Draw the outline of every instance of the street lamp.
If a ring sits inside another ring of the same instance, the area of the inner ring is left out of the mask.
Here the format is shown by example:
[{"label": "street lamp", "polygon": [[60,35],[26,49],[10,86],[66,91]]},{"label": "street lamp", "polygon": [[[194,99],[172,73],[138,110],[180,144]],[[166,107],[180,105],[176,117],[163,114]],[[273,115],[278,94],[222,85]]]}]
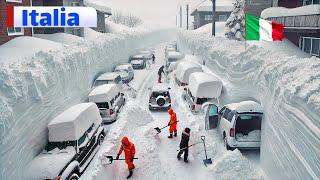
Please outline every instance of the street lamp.
[{"label": "street lamp", "polygon": [[215,18],[216,4],[216,0],[211,0],[212,2],[212,35],[215,36]]}]

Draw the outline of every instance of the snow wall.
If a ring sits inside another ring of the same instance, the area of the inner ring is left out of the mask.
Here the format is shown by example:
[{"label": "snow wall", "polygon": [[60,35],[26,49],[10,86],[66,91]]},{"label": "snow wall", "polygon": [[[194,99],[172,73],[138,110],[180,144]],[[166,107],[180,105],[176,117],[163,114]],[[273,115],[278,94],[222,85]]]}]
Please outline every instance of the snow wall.
[{"label": "snow wall", "polygon": [[[114,66],[120,63],[128,62],[128,57],[140,48],[149,46],[173,39],[176,35],[175,31],[167,29],[168,30],[144,31],[137,33],[103,34],[92,40],[87,40],[83,43],[71,46],[63,45],[64,48],[57,50],[41,51],[30,57],[18,60],[11,63],[1,63],[0,70],[0,160],[0,179],[22,179],[23,171],[25,167],[44,147],[47,141],[47,123],[57,115],[72,105],[85,101],[90,90],[92,82],[97,75],[103,72],[112,70]],[[0,60],[0,62],[5,62],[5,60]]]},{"label": "snow wall", "polygon": [[240,42],[220,37],[213,38],[206,35],[193,32],[182,31],[178,33],[179,45],[204,60],[206,65],[224,81],[226,86],[223,93],[221,100],[223,104],[250,99],[258,101],[261,103],[264,109],[264,118],[262,126],[262,142],[260,156],[260,160],[261,166],[268,179],[319,179],[320,173],[320,97],[320,59],[315,57],[303,58],[285,53],[287,47],[281,42],[276,42],[273,44],[275,51],[272,51],[257,45],[248,45],[245,53],[244,42]]}]

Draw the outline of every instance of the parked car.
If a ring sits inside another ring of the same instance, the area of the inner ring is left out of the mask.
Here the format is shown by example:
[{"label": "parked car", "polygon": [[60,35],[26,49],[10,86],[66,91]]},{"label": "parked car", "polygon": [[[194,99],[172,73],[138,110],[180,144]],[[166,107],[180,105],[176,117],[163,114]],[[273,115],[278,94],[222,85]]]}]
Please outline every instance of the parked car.
[{"label": "parked car", "polygon": [[114,72],[119,73],[119,74],[121,77],[123,83],[128,83],[132,80],[134,79],[134,70],[131,64],[127,63],[126,64],[122,64],[117,66],[116,68],[115,66]]},{"label": "parked car", "polygon": [[167,58],[169,52],[177,52],[177,48],[175,46],[171,45],[167,45],[165,48],[165,57]]},{"label": "parked car", "polygon": [[203,103],[216,100],[221,95],[222,89],[222,82],[214,76],[210,74],[202,72],[195,72],[190,75],[189,80],[189,87],[184,89],[185,91],[183,95],[188,105],[188,106],[192,113],[198,113],[201,109],[201,107]]},{"label": "parked car", "polygon": [[63,112],[52,120],[48,125],[48,142],[45,148],[45,150],[35,157],[28,167],[27,178],[25,179],[58,179],[77,180],[82,174],[97,152],[105,137],[104,129],[98,108],[95,103],[81,103],[73,106]]},{"label": "parked car", "polygon": [[252,101],[244,101],[239,103],[228,104],[221,108],[221,109],[218,113],[219,131],[221,134],[224,141],[224,144],[227,150],[232,150],[236,148],[243,149],[253,149],[260,148],[261,140],[261,125],[263,113],[263,109],[259,103]]},{"label": "parked car", "polygon": [[146,68],[147,58],[146,60],[145,55],[141,54],[139,54],[137,55],[131,56],[130,59],[130,63],[134,69],[142,69]]},{"label": "parked car", "polygon": [[93,87],[95,87],[106,84],[115,84],[119,85],[120,88],[122,84],[122,80],[121,77],[118,73],[112,72],[108,72],[106,73],[105,73],[99,76],[94,82],[92,86]]},{"label": "parked car", "polygon": [[140,51],[139,50],[139,54],[143,54],[145,56],[146,60],[146,61],[153,62],[152,59],[153,61],[153,56],[155,56],[155,53],[153,49],[149,48],[150,49],[146,48],[144,49]]},{"label": "parked car", "polygon": [[171,102],[170,91],[169,93],[170,88],[162,84],[156,84],[152,89],[149,98],[149,109],[152,110],[167,110],[171,108]]},{"label": "parked car", "polygon": [[169,73],[176,69],[177,63],[180,60],[184,58],[184,55],[182,53],[178,52],[170,51],[172,52],[168,52],[168,55],[167,55],[165,67],[166,67],[166,71]]},{"label": "parked car", "polygon": [[97,107],[98,106],[103,123],[109,123],[115,121],[118,115],[123,107],[125,103],[125,99],[124,94],[120,92],[120,90],[116,84],[106,84],[97,87],[91,91],[88,97],[90,102],[96,103]]},{"label": "parked car", "polygon": [[180,86],[187,86],[189,82],[189,78],[192,73],[197,72],[202,72],[202,67],[198,64],[186,61],[180,61],[178,64],[174,74],[175,79],[176,83]]}]

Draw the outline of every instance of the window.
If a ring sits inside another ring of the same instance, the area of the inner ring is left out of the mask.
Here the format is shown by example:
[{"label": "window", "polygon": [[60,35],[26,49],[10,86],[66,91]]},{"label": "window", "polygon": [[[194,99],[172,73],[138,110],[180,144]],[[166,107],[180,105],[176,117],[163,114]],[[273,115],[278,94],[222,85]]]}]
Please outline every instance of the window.
[{"label": "window", "polygon": [[208,98],[197,98],[196,104],[202,104],[208,101]]},{"label": "window", "polygon": [[300,40],[300,49],[301,49],[305,52],[311,55],[318,56],[320,56],[320,38],[310,37],[302,37]]},{"label": "window", "polygon": [[225,15],[220,15],[218,16],[219,20],[217,21],[226,21],[227,20],[227,16]]},{"label": "window", "polygon": [[232,111],[228,114],[227,119],[230,123],[231,122],[233,117],[234,117],[235,113]]},{"label": "window", "polygon": [[13,2],[18,3],[22,3],[22,0],[6,0],[6,2]]},{"label": "window", "polygon": [[316,4],[320,4],[320,0],[303,0],[303,4],[304,6],[307,5]]},{"label": "window", "polygon": [[109,107],[108,102],[104,102],[106,103],[96,103],[99,109],[100,108],[104,108],[109,109]]},{"label": "window", "polygon": [[249,4],[254,5],[267,5],[271,4],[270,1],[271,0],[250,0],[249,3]]},{"label": "window", "polygon": [[214,105],[210,105],[209,108],[209,116],[214,116],[218,115],[218,107]]},{"label": "window", "polygon": [[23,35],[24,35],[24,29],[20,27],[16,27],[14,28],[7,28],[8,36]]},{"label": "window", "polygon": [[230,109],[226,108],[226,109],[223,115],[223,118],[227,119],[228,115],[231,111]]},{"label": "window", "polygon": [[206,21],[208,21],[212,20],[212,15],[205,15],[204,17]]}]

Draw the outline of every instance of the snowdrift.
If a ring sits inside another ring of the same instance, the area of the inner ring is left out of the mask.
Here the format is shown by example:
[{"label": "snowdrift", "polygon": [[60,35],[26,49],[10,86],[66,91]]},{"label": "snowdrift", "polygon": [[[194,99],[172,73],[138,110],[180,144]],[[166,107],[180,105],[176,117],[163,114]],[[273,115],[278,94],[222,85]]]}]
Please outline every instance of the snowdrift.
[{"label": "snowdrift", "polygon": [[[0,140],[1,147],[0,152],[0,179],[22,179],[23,171],[27,165],[43,148],[47,141],[48,133],[47,126],[48,122],[60,113],[75,104],[82,102],[86,99],[91,87],[93,81],[97,74],[107,71],[111,71],[113,67],[119,63],[124,63],[128,61],[128,57],[140,49],[149,46],[172,39],[176,33],[169,29],[165,29],[154,31],[144,31],[136,34],[124,31],[121,33],[110,34],[94,33],[87,28],[85,35],[84,42],[78,43],[78,39],[67,35],[56,35],[56,37],[67,38],[76,43],[62,43],[67,40],[56,40],[56,42],[32,37],[20,37],[11,42],[22,41],[29,46],[19,47],[19,51],[1,51],[0,62]],[[21,52],[28,52],[31,48],[33,53],[26,53],[12,60],[8,61],[6,57],[13,57]],[[13,50],[17,46],[11,46]],[[55,38],[53,36],[47,38]],[[37,46],[41,43],[41,47]]]},{"label": "snowdrift", "polygon": [[292,48],[287,45],[287,41],[273,43],[273,51],[271,46],[264,47],[264,42],[260,42],[260,45],[249,44],[245,53],[244,49],[244,42],[238,42],[219,37],[213,38],[208,35],[201,34],[194,32],[187,32],[183,31],[179,33],[180,47],[183,47],[194,53],[203,59],[208,67],[214,72],[225,82],[227,87],[224,91],[222,98],[223,104],[244,100],[253,99],[261,102],[264,110],[264,118],[262,126],[261,138],[262,142],[261,147],[261,165],[266,174],[269,179],[319,179],[320,171],[320,156],[319,152],[320,146],[320,76],[320,59],[315,57],[303,57],[300,52],[292,50],[290,54],[284,48]]}]

